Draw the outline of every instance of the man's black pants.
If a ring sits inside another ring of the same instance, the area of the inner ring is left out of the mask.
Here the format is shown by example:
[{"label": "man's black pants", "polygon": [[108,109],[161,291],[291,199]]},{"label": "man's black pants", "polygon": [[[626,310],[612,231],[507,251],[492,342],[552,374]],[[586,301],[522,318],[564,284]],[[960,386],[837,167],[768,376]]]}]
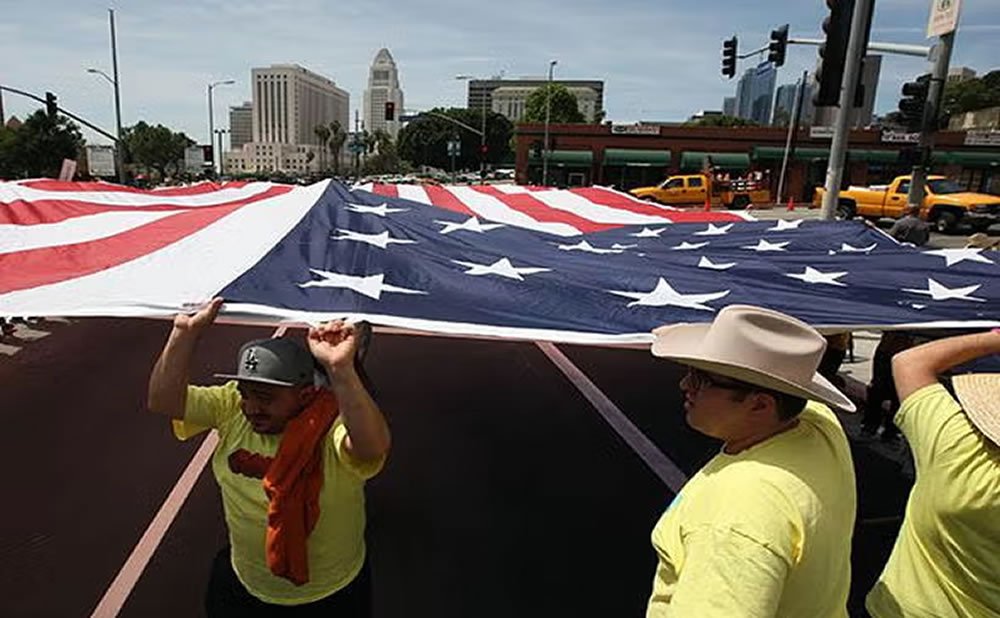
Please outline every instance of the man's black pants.
[{"label": "man's black pants", "polygon": [[317,616],[328,618],[368,618],[371,614],[371,585],[367,560],[355,579],[344,588],[327,597],[308,604],[293,606],[270,604],[260,600],[247,591],[232,569],[229,546],[219,552],[214,560],[205,599],[205,607],[208,618],[233,618],[282,616],[302,618]]}]

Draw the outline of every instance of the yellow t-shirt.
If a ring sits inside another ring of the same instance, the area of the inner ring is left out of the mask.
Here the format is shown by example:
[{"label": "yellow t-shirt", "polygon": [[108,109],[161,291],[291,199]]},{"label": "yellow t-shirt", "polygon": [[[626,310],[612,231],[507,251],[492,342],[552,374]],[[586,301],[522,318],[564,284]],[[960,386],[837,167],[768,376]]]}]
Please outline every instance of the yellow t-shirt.
[{"label": "yellow t-shirt", "polygon": [[894,420],[908,440],[915,461],[916,481],[909,498],[903,523],[891,556],[879,580],[866,598],[866,608],[877,618],[902,617],[1000,617],[1000,449],[981,434],[968,419],[958,403],[941,384],[934,384],[915,392],[903,402]]},{"label": "yellow t-shirt", "polygon": [[856,508],[855,482],[851,454],[843,429],[829,407],[810,401],[795,427],[735,455],[719,453],[686,483],[654,528],[651,539],[659,559],[646,618],[687,617],[710,618],[753,617],[826,618],[845,617],[850,583],[850,551]]},{"label": "yellow t-shirt", "polygon": [[352,460],[343,447],[348,433],[341,418],[337,419],[328,435],[324,460],[324,481],[320,496],[320,518],[307,540],[310,581],[300,587],[272,574],[266,562],[265,545],[268,503],[261,480],[233,473],[228,466],[228,455],[240,449],[270,457],[275,457],[281,436],[255,433],[241,411],[237,382],[231,381],[222,386],[188,388],[184,421],[174,421],[174,434],[183,441],[212,427],[218,431],[220,440],[212,459],[213,472],[220,487],[232,553],[232,565],[238,577],[250,593],[268,603],[290,605],[309,603],[330,595],[350,583],[360,571],[365,557],[364,531],[365,519],[363,484],[380,470],[382,462],[364,465]]}]

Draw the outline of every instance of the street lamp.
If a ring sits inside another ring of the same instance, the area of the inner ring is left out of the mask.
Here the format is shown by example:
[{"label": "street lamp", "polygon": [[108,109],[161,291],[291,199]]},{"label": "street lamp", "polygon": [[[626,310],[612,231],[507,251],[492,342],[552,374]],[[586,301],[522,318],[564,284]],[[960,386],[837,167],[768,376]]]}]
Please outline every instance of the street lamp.
[{"label": "street lamp", "polygon": [[119,102],[118,85],[117,81],[112,78],[103,71],[95,68],[87,68],[85,72],[101,76],[110,83],[114,90],[116,106],[116,126],[117,130],[116,134],[115,153],[115,164],[118,171],[118,175],[120,184],[124,184],[124,172],[122,152],[123,148],[122,139],[122,128],[120,107]]},{"label": "street lamp", "polygon": [[[486,138],[486,122],[487,108],[484,94],[481,104],[481,132],[480,155],[480,179],[482,185],[485,181]],[[473,75],[457,75],[454,79],[465,81],[476,79]]]},{"label": "street lamp", "polygon": [[116,130],[115,159],[120,184],[125,184],[125,176],[123,152],[121,113],[120,96],[120,88],[118,76],[118,68],[114,9],[109,9],[110,40],[112,56],[113,78],[101,70],[93,68],[87,68],[88,73],[100,75],[112,85],[114,93],[116,120]]},{"label": "street lamp", "polygon": [[543,169],[542,186],[548,186],[548,170],[549,148],[549,127],[551,112],[551,92],[553,76],[553,70],[557,63],[556,59],[549,62],[547,90],[546,95],[546,110],[544,134],[543,165]]},{"label": "street lamp", "polygon": [[[213,89],[217,86],[234,84],[236,80],[230,79],[210,82],[207,87],[208,95],[209,119],[209,138],[208,142],[210,147],[212,145],[214,133],[213,96]],[[212,164],[213,172],[216,172],[215,161],[215,156],[213,151]],[[220,168],[221,168],[221,151],[219,154]],[[221,169],[219,171],[221,174]]]}]

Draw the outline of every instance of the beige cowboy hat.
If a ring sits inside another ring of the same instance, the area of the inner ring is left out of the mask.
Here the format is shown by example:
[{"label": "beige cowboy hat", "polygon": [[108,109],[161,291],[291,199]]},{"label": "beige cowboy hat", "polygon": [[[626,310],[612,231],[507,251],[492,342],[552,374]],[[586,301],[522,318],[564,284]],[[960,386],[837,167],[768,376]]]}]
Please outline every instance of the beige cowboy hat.
[{"label": "beige cowboy hat", "polygon": [[779,312],[747,305],[731,305],[721,310],[712,324],[683,324],[663,326],[654,330],[655,339],[651,349],[653,355],[768,389],[824,403],[853,413],[856,409],[853,402],[816,371],[824,354],[827,343],[823,336],[804,322]]},{"label": "beige cowboy hat", "polygon": [[1000,447],[1000,373],[958,375],[952,378],[952,384],[956,395],[965,413],[972,423],[990,440]]}]

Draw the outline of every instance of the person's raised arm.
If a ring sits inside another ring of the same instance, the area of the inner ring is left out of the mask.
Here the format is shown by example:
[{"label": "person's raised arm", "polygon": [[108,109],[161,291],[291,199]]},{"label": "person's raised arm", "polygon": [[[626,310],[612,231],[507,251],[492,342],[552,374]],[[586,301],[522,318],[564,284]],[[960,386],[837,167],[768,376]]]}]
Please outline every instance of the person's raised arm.
[{"label": "person's raised arm", "polygon": [[987,355],[1000,353],[1000,329],[995,329],[989,332],[946,338],[924,344],[902,352],[894,356],[892,360],[893,376],[899,400],[904,401],[911,395],[922,388],[935,383],[940,375],[949,369]]},{"label": "person's raised arm", "polygon": [[181,421],[184,417],[191,362],[196,344],[204,330],[213,323],[223,302],[222,298],[216,298],[203,308],[191,315],[180,314],[175,317],[172,330],[162,351],[152,370],[149,381],[147,397],[147,406],[150,411]]},{"label": "person's raised arm", "polygon": [[353,327],[341,321],[334,321],[309,330],[308,341],[311,353],[324,368],[330,379],[332,390],[336,397],[348,434],[344,447],[351,457],[360,462],[371,462],[379,460],[387,454],[390,444],[390,433],[385,418],[363,384],[353,364],[357,348],[357,339]]}]

